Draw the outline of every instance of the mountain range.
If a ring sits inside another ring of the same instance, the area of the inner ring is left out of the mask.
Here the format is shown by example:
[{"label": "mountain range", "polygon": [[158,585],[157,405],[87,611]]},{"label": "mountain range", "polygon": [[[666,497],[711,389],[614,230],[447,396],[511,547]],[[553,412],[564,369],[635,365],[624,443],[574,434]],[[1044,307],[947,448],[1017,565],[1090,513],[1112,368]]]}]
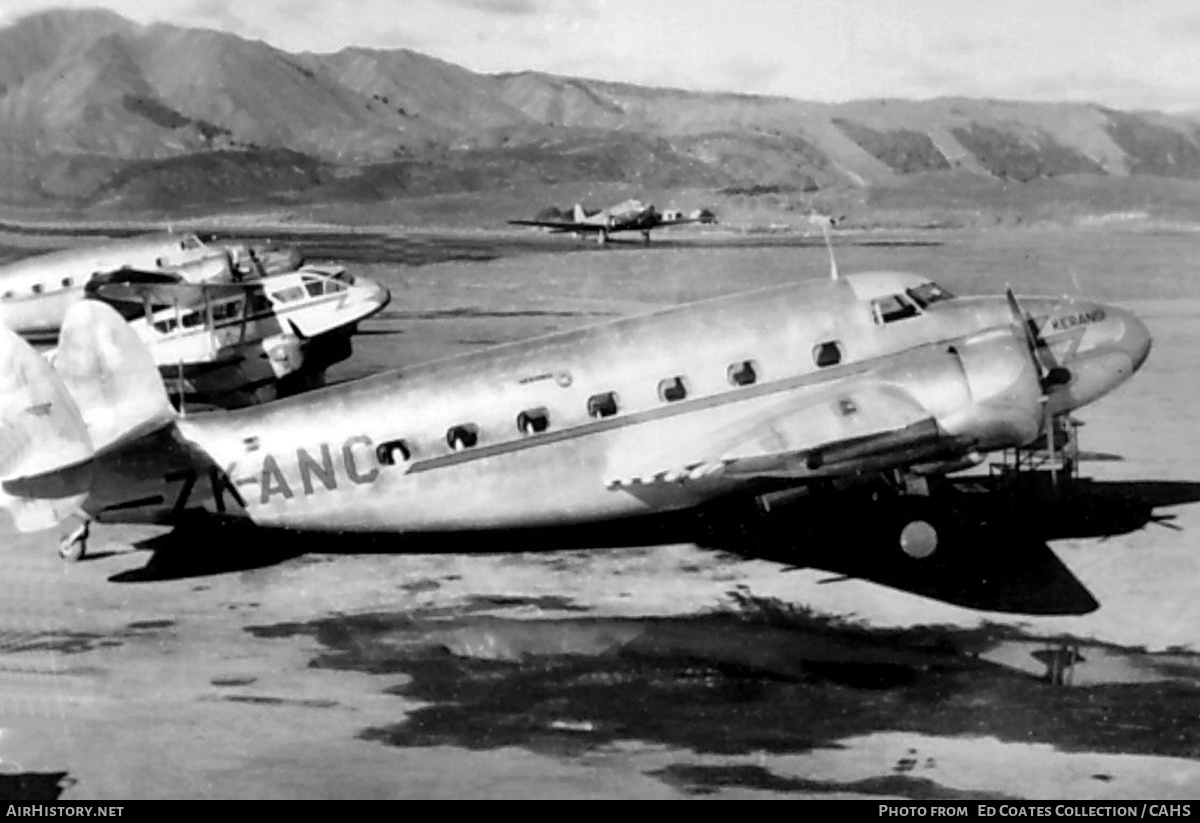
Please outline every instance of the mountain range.
[{"label": "mountain range", "polygon": [[956,98],[819,103],[779,97],[685,91],[527,72],[486,75],[412,51],[348,48],[333,54],[291,53],[227,33],[161,24],[143,25],[101,10],[56,10],[25,17],[0,31],[0,202],[126,209],[216,208],[245,203],[339,199],[355,201],[600,180],[648,189],[706,189],[736,194],[781,193],[798,197],[829,191],[891,190],[921,181],[969,189],[980,184],[1014,185],[1057,179],[1121,181],[1148,178],[1200,181],[1200,121],[1195,116],[1125,111],[1083,103],[1037,103]]}]

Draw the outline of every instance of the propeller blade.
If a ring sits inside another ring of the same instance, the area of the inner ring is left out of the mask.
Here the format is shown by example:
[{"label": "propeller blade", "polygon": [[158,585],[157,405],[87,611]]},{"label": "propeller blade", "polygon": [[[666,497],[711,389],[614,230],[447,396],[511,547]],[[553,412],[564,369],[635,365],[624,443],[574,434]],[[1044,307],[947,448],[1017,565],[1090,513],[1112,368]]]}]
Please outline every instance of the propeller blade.
[{"label": "propeller blade", "polygon": [[1039,382],[1044,391],[1048,392],[1057,386],[1067,384],[1072,379],[1069,370],[1058,365],[1050,354],[1049,349],[1038,331],[1033,319],[1019,303],[1010,286],[1006,290],[1006,297],[1013,321],[1022,329],[1031,357],[1035,364],[1039,378]]}]

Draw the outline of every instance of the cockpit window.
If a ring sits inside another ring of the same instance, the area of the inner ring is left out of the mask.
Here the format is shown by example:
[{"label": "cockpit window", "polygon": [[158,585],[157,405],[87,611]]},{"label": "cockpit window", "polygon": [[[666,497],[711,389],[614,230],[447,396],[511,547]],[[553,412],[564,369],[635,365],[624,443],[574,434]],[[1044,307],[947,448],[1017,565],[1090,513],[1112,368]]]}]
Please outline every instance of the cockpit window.
[{"label": "cockpit window", "polygon": [[299,286],[291,286],[272,293],[272,298],[277,302],[283,303],[295,301],[304,298],[306,292]]},{"label": "cockpit window", "polygon": [[305,275],[302,279],[309,296],[313,297],[345,291],[347,288],[346,283],[335,280],[322,278],[311,275]]},{"label": "cockpit window", "polygon": [[932,282],[927,282],[906,290],[906,294],[916,302],[922,308],[926,308],[933,303],[954,298],[953,294]]},{"label": "cockpit window", "polygon": [[203,244],[197,236],[188,236],[181,241],[180,246],[182,250],[189,250],[201,248]]},{"label": "cockpit window", "polygon": [[886,324],[918,315],[920,311],[914,302],[904,295],[896,294],[876,299],[871,303],[876,324]]}]

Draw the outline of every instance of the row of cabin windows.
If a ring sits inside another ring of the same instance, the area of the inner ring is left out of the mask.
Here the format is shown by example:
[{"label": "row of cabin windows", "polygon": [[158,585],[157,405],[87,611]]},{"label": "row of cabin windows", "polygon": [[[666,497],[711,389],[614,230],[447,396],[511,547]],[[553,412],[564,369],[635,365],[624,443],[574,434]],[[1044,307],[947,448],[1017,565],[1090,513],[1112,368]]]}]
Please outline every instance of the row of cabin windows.
[{"label": "row of cabin windows", "polygon": [[[46,287],[41,283],[36,283],[31,286],[30,290],[33,295],[40,295],[44,293]],[[61,280],[61,288],[69,288],[74,285],[74,279],[70,277],[66,277]],[[11,289],[4,291],[0,298],[8,300],[16,297],[16,291]]]},{"label": "row of cabin windows", "polygon": [[[547,431],[550,425],[549,411],[543,406],[522,411],[516,418],[516,428],[521,434],[527,436]],[[459,451],[477,446],[480,428],[474,423],[463,423],[449,428],[446,433],[447,446],[453,451]],[[595,394],[587,399],[587,412],[591,418],[601,419],[616,415],[620,408],[617,393],[612,391]],[[411,459],[413,452],[406,440],[398,439],[380,444],[375,452],[381,465],[394,465]],[[736,387],[746,386],[756,383],[760,368],[755,360],[747,360],[731,364],[727,370],[728,383]],[[687,383],[684,377],[678,375],[661,380],[658,386],[658,396],[665,402],[674,402],[685,399],[688,393]],[[820,369],[841,363],[842,349],[839,341],[827,341],[813,348],[813,360]]]}]

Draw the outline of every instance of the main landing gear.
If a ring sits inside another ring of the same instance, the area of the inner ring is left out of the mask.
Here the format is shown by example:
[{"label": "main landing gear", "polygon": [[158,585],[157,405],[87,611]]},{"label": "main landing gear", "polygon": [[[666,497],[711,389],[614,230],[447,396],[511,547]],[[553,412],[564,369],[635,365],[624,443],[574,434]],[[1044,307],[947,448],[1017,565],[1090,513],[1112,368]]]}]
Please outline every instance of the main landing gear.
[{"label": "main landing gear", "polygon": [[931,496],[928,478],[912,475],[898,475],[890,488],[876,492],[873,496],[879,504],[885,544],[897,547],[906,556],[917,562],[931,558],[945,542],[953,526],[953,513],[943,500],[936,500]]},{"label": "main landing gear", "polygon": [[85,520],[78,527],[66,535],[60,540],[59,549],[59,554],[65,561],[76,562],[80,560],[86,555],[87,545],[90,529],[90,520]]}]

